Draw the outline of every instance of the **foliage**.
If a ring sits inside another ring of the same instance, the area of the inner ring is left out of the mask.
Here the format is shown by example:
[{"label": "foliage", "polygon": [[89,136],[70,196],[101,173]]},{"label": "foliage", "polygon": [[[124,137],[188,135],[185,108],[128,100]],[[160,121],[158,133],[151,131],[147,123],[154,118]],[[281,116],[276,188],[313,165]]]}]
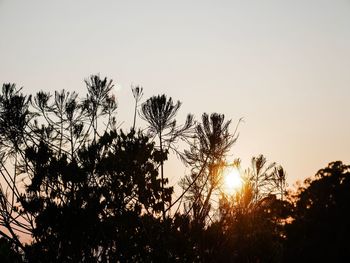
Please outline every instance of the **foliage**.
[{"label": "foliage", "polygon": [[[284,221],[290,214],[290,204],[275,194],[269,193],[262,195],[263,191],[266,187],[273,189],[274,181],[269,179],[274,175],[266,176],[260,176],[257,182],[256,177],[252,176],[251,171],[257,167],[254,161],[252,161],[253,168],[246,170],[244,177],[244,183],[242,188],[231,194],[221,192],[219,203],[219,217],[214,223],[210,224],[204,232],[210,236],[205,239],[210,241],[210,244],[206,243],[202,249],[206,253],[202,258],[215,260],[219,262],[281,262],[283,250],[284,232]],[[260,159],[266,162],[266,158],[262,155],[252,160]],[[236,160],[233,165],[237,166],[240,171],[240,161]],[[269,168],[278,167],[275,163]],[[259,165],[259,170],[265,165]],[[271,183],[271,188],[267,186]]]},{"label": "foliage", "polygon": [[346,262],[350,260],[350,256],[348,248],[350,233],[350,190],[350,166],[346,165],[339,161],[328,164],[326,168],[319,170],[314,178],[305,180],[305,185],[300,187],[295,197],[295,205],[292,223],[287,226],[287,252],[285,258],[287,262],[294,262],[302,259],[311,262]]},{"label": "foliage", "polygon": [[22,262],[22,258],[20,254],[13,245],[9,241],[4,238],[0,238],[0,256],[1,262],[6,263],[17,263]]},{"label": "foliage", "polygon": [[254,193],[254,202],[258,202],[262,199],[271,195],[278,195],[282,200],[286,192],[286,173],[282,166],[276,164],[275,162],[268,164],[266,158],[262,155],[252,158],[251,163],[251,169],[248,169],[246,173],[253,189]]},{"label": "foliage", "polygon": [[197,124],[194,136],[194,142],[192,143],[189,151],[185,151],[185,161],[191,168],[191,174],[182,180],[182,185],[188,201],[186,209],[186,213],[192,213],[193,221],[203,228],[207,222],[211,208],[211,198],[213,193],[218,190],[221,174],[225,164],[225,157],[230,148],[238,138],[234,135],[230,134],[229,129],[230,121],[225,122],[224,115],[214,113],[210,115],[204,113],[202,116],[202,123]]},{"label": "foliage", "polygon": [[135,102],[134,113],[134,117],[132,129],[135,129],[136,123],[137,111],[138,105],[143,95],[143,88],[139,86],[135,86],[137,87],[132,87],[132,91]]},{"label": "foliage", "polygon": [[[11,191],[1,188],[1,223],[9,233],[1,232],[10,242],[24,253],[27,260],[37,262],[41,260],[53,262],[94,260],[103,261],[115,258],[129,260],[141,258],[143,254],[149,254],[152,249],[151,244],[140,240],[152,240],[145,237],[144,221],[158,221],[164,202],[171,202],[172,187],[165,187],[166,179],[158,178],[158,166],[167,156],[155,148],[149,137],[132,129],[130,133],[118,132],[114,129],[116,104],[114,96],[110,94],[113,86],[112,82],[94,75],[86,82],[88,93],[85,99],[78,99],[77,94],[64,91],[56,92],[52,101],[50,93],[40,92],[32,100],[17,91],[14,85],[5,84],[0,99],[2,128],[2,175]],[[20,238],[21,233],[30,235],[33,241],[31,245],[25,245]],[[7,170],[6,164],[15,159],[15,166],[13,172]],[[4,124],[10,117],[13,121],[10,126]],[[20,177],[24,179],[19,184],[16,178]],[[134,251],[129,248],[142,245]]]},{"label": "foliage", "polygon": [[[37,242],[28,250],[30,254],[37,255],[43,251],[48,251],[44,258],[57,262],[61,262],[68,258],[74,262],[81,260],[121,257],[128,252],[127,258],[133,258],[138,256],[136,252],[132,252],[124,247],[132,247],[145,237],[138,233],[142,214],[155,215],[160,213],[162,205],[161,192],[161,181],[157,176],[157,153],[149,139],[141,134],[136,135],[132,132],[128,134],[110,132],[100,138],[96,144],[92,144],[78,151],[77,159],[67,160],[67,156],[63,155],[59,157],[42,142],[38,147],[27,148],[26,155],[29,165],[32,169],[32,180],[21,199],[23,209],[35,217],[35,226],[33,230],[33,237]],[[172,193],[172,188],[165,188],[164,200],[169,201]]]},{"label": "foliage", "polygon": [[170,149],[176,152],[177,148],[175,144],[179,139],[186,140],[191,134],[191,129],[193,125],[193,116],[190,114],[188,114],[184,125],[177,125],[177,122],[175,118],[178,111],[181,105],[181,101],[174,103],[171,97],[169,98],[163,94],[164,95],[153,96],[144,102],[141,106],[140,116],[148,123],[148,132],[151,137],[158,136],[159,138],[159,147],[163,147],[165,151]]},{"label": "foliage", "polygon": [[[193,116],[189,114],[187,117],[186,122],[183,126],[177,126],[176,122],[175,117],[181,105],[181,101],[177,101],[174,105],[172,98],[168,98],[164,95],[153,96],[146,101],[142,105],[140,114],[141,118],[148,122],[148,132],[151,137],[158,136],[159,142],[160,154],[166,156],[171,148],[177,153],[179,153],[174,145],[174,143],[179,139],[186,140],[190,134],[193,123]],[[161,176],[163,182],[164,180],[164,165],[162,159],[160,164],[161,168]],[[163,218],[165,221],[165,215],[166,211],[164,204],[162,214],[163,214]],[[165,187],[162,183],[162,189]],[[138,91],[135,89],[134,93]]]},{"label": "foliage", "polygon": [[[286,172],[279,164],[269,163],[263,155],[252,158],[251,167],[242,172],[239,158],[229,163],[227,156],[238,137],[237,130],[240,120],[232,133],[230,129],[231,120],[226,120],[222,113],[203,114],[200,122],[196,122],[190,113],[182,126],[177,124],[176,115],[182,103],[164,95],[153,96],[141,104],[143,88],[133,86],[132,91],[135,100],[133,124],[128,132],[117,128],[116,112],[117,104],[112,81],[94,74],[85,80],[87,95],[81,98],[76,92],[57,91],[53,94],[41,91],[32,96],[25,95],[13,84],[3,84],[0,100],[0,262],[256,262],[339,261],[350,258],[347,251],[349,233],[350,167],[336,161],[320,171],[293,195],[287,195]],[[185,162],[190,172],[180,180],[184,191],[173,201],[173,187],[168,185],[168,179],[162,169],[172,150]],[[235,166],[242,173],[243,187],[230,194],[222,190],[222,185],[225,168]],[[139,115],[149,125],[142,131],[136,127],[136,117],[140,105]],[[179,151],[187,146],[189,150]]]}]

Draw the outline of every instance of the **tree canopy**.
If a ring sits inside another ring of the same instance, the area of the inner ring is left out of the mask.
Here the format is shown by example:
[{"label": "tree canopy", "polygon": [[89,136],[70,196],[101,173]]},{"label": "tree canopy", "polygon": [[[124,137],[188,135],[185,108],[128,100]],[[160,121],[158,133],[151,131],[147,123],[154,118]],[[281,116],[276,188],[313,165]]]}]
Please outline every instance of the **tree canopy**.
[{"label": "tree canopy", "polygon": [[[350,258],[347,249],[349,231],[350,167],[338,161],[319,171],[314,178],[309,179],[295,192],[287,191],[286,171],[275,162],[269,162],[262,154],[251,158],[251,166],[244,170],[238,157],[232,161],[228,155],[238,138],[239,119],[235,127],[231,127],[232,121],[220,113],[204,113],[199,121],[189,114],[183,124],[179,124],[177,116],[182,104],[165,95],[152,96],[142,103],[143,87],[131,87],[135,102],[132,128],[123,130],[117,124],[117,102],[113,90],[113,81],[95,74],[85,80],[86,94],[81,98],[78,93],[61,90],[52,94],[42,91],[32,95],[26,95],[13,84],[3,84],[0,98],[0,262],[255,262],[340,261]],[[174,185],[170,185],[164,164],[173,154],[181,159],[188,168],[181,178],[177,178],[182,190],[179,194],[174,192]],[[239,171],[242,187],[230,193],[224,190],[225,170],[233,167]],[[145,121],[143,128],[136,126],[138,117]]]}]

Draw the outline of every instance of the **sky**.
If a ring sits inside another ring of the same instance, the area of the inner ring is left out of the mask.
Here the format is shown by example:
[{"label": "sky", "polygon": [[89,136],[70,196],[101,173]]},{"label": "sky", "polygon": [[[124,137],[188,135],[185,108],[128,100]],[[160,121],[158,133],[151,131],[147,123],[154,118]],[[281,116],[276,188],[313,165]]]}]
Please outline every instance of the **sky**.
[{"label": "sky", "polygon": [[[192,113],[199,119],[203,112],[214,112],[223,113],[227,119],[232,119],[232,130],[239,119],[244,117],[244,122],[239,127],[239,138],[230,153],[229,160],[240,157],[244,166],[248,166],[251,157],[263,153],[268,160],[278,162],[287,170],[289,186],[312,175],[332,161],[340,160],[350,164],[350,0],[313,0],[181,1],[92,1],[82,0],[38,1],[0,0],[0,83],[14,82],[28,94],[41,90],[52,91],[64,89],[85,94],[84,78],[96,73],[113,79],[115,84],[114,91],[119,103],[118,117],[123,129],[128,130],[133,120],[133,101],[130,85],[142,85],[144,89],[144,100],[151,96],[164,93],[183,103],[178,116],[179,122],[183,121],[187,113]],[[178,182],[186,170],[176,161],[171,161],[166,168],[173,185]]]}]

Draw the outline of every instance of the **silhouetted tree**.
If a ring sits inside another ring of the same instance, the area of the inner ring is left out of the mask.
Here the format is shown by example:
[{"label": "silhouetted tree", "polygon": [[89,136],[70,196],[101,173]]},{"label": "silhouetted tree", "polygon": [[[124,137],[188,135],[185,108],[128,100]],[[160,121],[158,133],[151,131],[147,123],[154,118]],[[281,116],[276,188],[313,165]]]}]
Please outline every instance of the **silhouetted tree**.
[{"label": "silhouetted tree", "polygon": [[132,129],[136,130],[135,129],[136,121],[137,111],[138,105],[143,95],[143,88],[139,86],[138,86],[130,88],[132,89],[133,96],[135,101],[134,112],[134,116]]},{"label": "silhouetted tree", "polygon": [[96,142],[77,151],[77,159],[70,160],[64,155],[60,156],[44,143],[27,149],[26,156],[29,164],[32,168],[30,175],[32,179],[21,199],[22,208],[35,216],[35,225],[33,232],[34,244],[27,251],[30,259],[42,254],[42,258],[51,262],[60,262],[68,260],[75,262],[91,260],[101,261],[108,260],[142,261],[143,256],[149,256],[147,245],[151,249],[143,223],[145,217],[155,215],[161,212],[162,202],[171,200],[172,188],[164,188],[164,193],[162,197],[161,179],[158,178],[157,165],[160,161],[157,153],[149,139],[141,134],[136,135],[133,131],[128,134],[111,132],[104,135]]},{"label": "silhouetted tree", "polygon": [[[89,130],[92,126],[93,132],[93,138],[95,141],[99,134],[98,123],[105,117],[107,118],[107,122],[104,126],[104,129],[107,130],[114,127],[111,126],[115,124],[115,114],[117,107],[116,101],[114,96],[111,92],[114,85],[111,80],[107,80],[107,78],[102,79],[97,75],[92,75],[89,79],[85,80],[86,85],[88,93],[86,99],[83,101],[82,108],[87,113],[86,116],[90,123]],[[70,104],[66,104],[67,110],[67,115],[70,114],[74,116],[75,103],[69,103],[70,101],[67,102]],[[72,108],[70,113],[69,105]]]},{"label": "silhouetted tree", "polygon": [[231,120],[224,122],[224,115],[214,113],[209,116],[207,113],[202,115],[202,123],[199,123],[196,127],[193,143],[191,145],[190,151],[185,151],[185,161],[191,168],[191,174],[182,180],[182,186],[186,197],[188,201],[187,208],[187,213],[192,213],[193,220],[200,226],[204,227],[211,208],[210,200],[214,191],[218,190],[220,179],[220,175],[225,165],[225,157],[230,148],[237,139],[237,135],[229,133],[229,127]]},{"label": "silhouetted tree", "polygon": [[[285,171],[281,177],[283,168],[273,163],[270,165],[266,166],[266,158],[262,155],[252,158],[252,168],[246,170],[243,176],[243,185],[241,189],[237,189],[234,194],[221,193],[219,206],[220,212],[220,218],[216,225],[212,225],[207,229],[211,229],[214,226],[221,242],[219,247],[215,249],[211,257],[217,258],[221,262],[281,262],[283,254],[284,228],[285,221],[290,215],[290,204],[282,199],[280,192],[280,184],[285,185]],[[224,260],[228,254],[231,261]],[[235,165],[240,166],[240,162],[236,160]]]},{"label": "silhouetted tree", "polygon": [[[158,95],[150,98],[142,104],[140,115],[148,124],[148,130],[151,136],[158,136],[159,140],[159,146],[161,154],[167,155],[169,148],[177,152],[177,148],[173,145],[178,139],[182,139],[186,140],[191,132],[191,128],[193,124],[193,116],[189,114],[184,125],[178,127],[176,122],[175,117],[181,105],[181,101],[173,102],[172,98],[167,98],[166,95]],[[162,181],[167,182],[167,180],[164,180],[164,164],[162,159],[160,164],[161,174]],[[165,207],[163,207],[163,219],[165,219]]]},{"label": "silhouetted tree", "polygon": [[[0,225],[6,229],[0,228],[0,234],[7,239],[11,246],[14,246],[18,249],[23,250],[24,246],[20,240],[19,235],[30,235],[33,224],[33,218],[25,211],[19,211],[16,205],[21,195],[21,191],[18,182],[23,178],[20,178],[20,165],[26,145],[35,142],[34,135],[29,137],[28,123],[33,120],[34,115],[29,109],[31,97],[26,96],[21,93],[21,89],[17,90],[15,84],[4,84],[0,96],[0,173],[1,177],[0,198]],[[14,164],[9,167],[9,163]]]},{"label": "silhouetted tree", "polygon": [[268,196],[272,194],[278,194],[282,200],[285,194],[286,190],[286,174],[282,166],[276,164],[275,162],[268,164],[266,158],[262,155],[260,155],[252,158],[251,163],[251,168],[246,171],[246,176],[248,176],[248,180],[252,185],[254,192],[254,201],[259,202],[263,198]]},{"label": "silhouetted tree", "polygon": [[[113,82],[92,75],[86,82],[88,93],[85,99],[79,99],[77,94],[64,91],[56,92],[53,99],[49,93],[40,92],[32,99],[17,91],[15,85],[9,84],[4,85],[0,98],[1,174],[5,184],[0,189],[0,222],[4,229],[0,228],[0,234],[8,240],[9,244],[24,254],[27,260],[33,262],[52,262],[111,261],[115,260],[130,261],[141,261],[145,258],[175,257],[176,253],[167,254],[157,249],[160,233],[153,230],[154,226],[160,226],[158,216],[161,212],[165,202],[170,203],[172,188],[165,187],[166,178],[158,178],[158,167],[167,157],[167,153],[155,148],[149,137],[133,130],[129,133],[117,132],[115,128],[115,113],[117,106],[112,90]],[[20,237],[25,234],[32,237],[32,243],[26,246]],[[7,166],[14,162],[14,171],[9,171]],[[162,228],[168,231],[175,231],[172,227]]]},{"label": "silhouetted tree", "polygon": [[[318,172],[315,178],[306,180],[294,195],[286,195],[286,172],[279,164],[269,163],[263,155],[252,158],[251,167],[244,172],[242,188],[231,194],[222,190],[223,171],[229,166],[240,166],[239,158],[228,164],[226,155],[237,139],[237,126],[232,134],[229,129],[231,121],[225,121],[224,114],[202,114],[201,122],[194,125],[193,115],[188,115],[184,125],[177,125],[176,116],[181,104],[163,95],[152,97],[142,104],[139,114],[149,124],[145,132],[136,129],[136,115],[143,91],[141,87],[132,88],[135,101],[133,125],[128,133],[118,129],[116,119],[117,102],[113,93],[113,81],[94,75],[85,80],[87,95],[82,99],[75,92],[57,91],[53,94],[41,91],[34,96],[26,96],[13,84],[3,84],[0,97],[0,262],[282,262],[310,261],[345,262],[350,260],[347,249],[350,233],[350,167],[340,162],[334,162]],[[174,151],[192,170],[181,182],[183,193],[172,203],[173,188],[168,186],[163,167],[170,151]],[[181,152],[177,143],[181,140],[189,144],[189,150]],[[179,208],[184,201],[184,209]]]},{"label": "silhouetted tree", "polygon": [[309,262],[348,262],[350,259],[350,253],[348,247],[350,239],[350,166],[346,165],[339,161],[328,164],[326,168],[319,170],[314,178],[305,180],[304,185],[299,188],[295,198],[295,207],[292,219],[292,223],[287,226],[287,251],[285,257],[286,262],[306,261]]}]

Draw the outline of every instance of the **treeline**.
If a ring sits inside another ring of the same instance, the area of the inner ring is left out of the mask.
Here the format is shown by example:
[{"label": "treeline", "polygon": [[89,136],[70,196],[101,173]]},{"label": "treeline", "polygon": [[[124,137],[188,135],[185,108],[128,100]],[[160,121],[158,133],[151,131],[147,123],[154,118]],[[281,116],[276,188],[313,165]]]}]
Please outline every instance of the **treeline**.
[{"label": "treeline", "polygon": [[[350,228],[350,167],[339,161],[331,163],[302,185],[294,192],[287,192],[285,170],[275,162],[269,163],[263,155],[252,157],[251,166],[243,171],[239,159],[228,161],[227,154],[238,138],[237,130],[240,120],[233,128],[221,113],[203,114],[199,121],[189,114],[183,124],[179,124],[175,118],[182,104],[164,95],[153,96],[142,103],[143,87],[133,87],[132,92],[135,102],[133,109],[133,125],[126,131],[119,129],[116,116],[117,102],[112,92],[113,84],[111,80],[94,75],[84,81],[88,91],[84,98],[75,93],[62,90],[51,94],[41,91],[34,95],[25,95],[13,84],[4,84],[0,96],[0,262],[306,262],[343,262],[350,259],[348,248]],[[175,196],[173,189],[169,184],[164,165],[171,154],[178,156],[189,169],[178,181],[183,191]],[[225,170],[234,167],[242,172],[242,186],[231,193],[225,191],[224,178]],[[147,125],[145,129],[140,129],[137,125],[139,116]]]}]

